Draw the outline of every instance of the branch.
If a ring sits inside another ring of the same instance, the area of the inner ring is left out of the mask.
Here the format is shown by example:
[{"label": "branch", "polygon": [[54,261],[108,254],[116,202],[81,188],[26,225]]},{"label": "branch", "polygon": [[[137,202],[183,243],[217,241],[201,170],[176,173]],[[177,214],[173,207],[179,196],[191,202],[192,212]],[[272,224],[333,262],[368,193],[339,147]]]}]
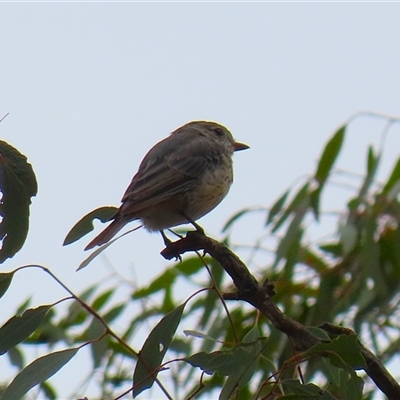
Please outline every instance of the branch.
[{"label": "branch", "polygon": [[[228,300],[243,300],[254,306],[270,321],[275,328],[284,333],[290,338],[296,351],[305,351],[320,342],[303,325],[283,314],[273,301],[271,297],[275,294],[274,285],[268,280],[261,284],[256,279],[250,272],[242,261],[229,249],[224,245],[206,236],[201,231],[189,231],[185,237],[175,242],[171,242],[160,254],[167,259],[178,258],[186,252],[203,250],[220,263],[232,279],[237,289],[237,292],[225,294],[224,298]],[[400,400],[400,386],[394,379],[376,356],[360,343],[362,352],[367,364],[365,371],[383,393],[391,400]],[[348,334],[349,329],[338,327],[342,329],[336,334]],[[320,327],[327,330],[326,326],[334,326],[328,323]]]},{"label": "branch", "polygon": [[230,300],[243,300],[251,304],[270,320],[275,327],[290,337],[296,350],[299,351],[304,351],[318,343],[318,339],[311,334],[305,327],[296,321],[284,315],[271,299],[274,293],[273,284],[267,280],[262,284],[258,283],[256,279],[249,271],[242,261],[230,250],[224,245],[212,239],[197,231],[189,231],[185,237],[175,242],[170,243],[160,254],[167,259],[177,258],[185,252],[203,250],[220,263],[224,270],[229,274],[238,290],[238,292],[227,294],[223,297]]}]

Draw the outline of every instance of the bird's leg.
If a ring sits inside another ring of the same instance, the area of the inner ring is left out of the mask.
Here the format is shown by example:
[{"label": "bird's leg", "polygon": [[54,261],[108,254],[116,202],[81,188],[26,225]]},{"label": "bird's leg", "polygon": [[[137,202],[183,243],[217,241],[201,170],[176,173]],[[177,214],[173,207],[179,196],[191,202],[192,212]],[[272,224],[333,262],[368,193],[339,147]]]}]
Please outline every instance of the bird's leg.
[{"label": "bird's leg", "polygon": [[170,246],[172,242],[165,234],[163,230],[160,230],[160,233],[162,236],[165,246],[168,247]]},{"label": "bird's leg", "polygon": [[191,224],[196,228],[197,232],[198,232],[205,236],[205,234],[204,229],[193,220],[187,215],[183,212],[181,212],[182,216],[184,216],[188,221]]}]

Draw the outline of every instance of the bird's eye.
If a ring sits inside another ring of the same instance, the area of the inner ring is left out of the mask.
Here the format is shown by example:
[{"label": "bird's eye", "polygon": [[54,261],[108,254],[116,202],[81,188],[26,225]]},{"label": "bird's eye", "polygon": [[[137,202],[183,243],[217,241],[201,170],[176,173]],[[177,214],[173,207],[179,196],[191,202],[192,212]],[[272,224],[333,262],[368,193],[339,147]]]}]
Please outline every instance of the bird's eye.
[{"label": "bird's eye", "polygon": [[218,127],[214,129],[214,132],[220,137],[224,135],[222,134],[224,134],[222,129]]}]

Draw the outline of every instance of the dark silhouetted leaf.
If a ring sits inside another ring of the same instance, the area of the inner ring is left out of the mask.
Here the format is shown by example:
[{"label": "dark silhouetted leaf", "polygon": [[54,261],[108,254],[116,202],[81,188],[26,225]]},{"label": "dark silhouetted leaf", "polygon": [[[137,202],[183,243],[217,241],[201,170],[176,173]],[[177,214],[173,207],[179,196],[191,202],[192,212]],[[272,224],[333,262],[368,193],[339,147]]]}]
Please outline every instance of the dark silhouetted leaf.
[{"label": "dark silhouetted leaf", "polygon": [[53,306],[49,305],[41,306],[34,309],[28,309],[20,316],[15,316],[8,320],[0,329],[0,355],[5,353],[8,350],[27,338],[40,326],[48,311]]},{"label": "dark silhouetted leaf", "polygon": [[97,219],[104,223],[107,222],[114,216],[118,209],[117,207],[109,206],[105,206],[96,209],[87,214],[78,221],[70,231],[67,235],[64,241],[63,246],[68,245],[80,239],[88,233],[94,230],[93,220]]},{"label": "dark silhouetted leaf", "polygon": [[333,396],[328,392],[323,390],[317,386],[313,384],[309,384],[303,385],[300,381],[292,379],[288,379],[280,382],[285,393],[285,395],[279,397],[280,400],[337,400],[337,398]]},{"label": "dark silhouetted leaf", "polygon": [[14,273],[15,272],[11,272],[9,273],[0,273],[0,298],[4,295],[11,283]]},{"label": "dark silhouetted leaf", "polygon": [[55,352],[39,358],[30,364],[19,373],[1,395],[0,400],[19,400],[33,387],[45,381],[53,375],[60,369],[78,352],[79,348],[73,348],[71,349]]},{"label": "dark silhouetted leaf", "polygon": [[31,165],[27,162],[27,158],[16,149],[3,141],[0,141],[0,190],[2,194],[0,201],[0,215],[2,218],[0,225],[0,240],[2,240],[2,246],[0,250],[0,263],[12,257],[20,250],[24,243],[27,236],[29,225],[29,207],[31,203],[31,197],[36,196],[37,192],[37,183],[35,175]]}]

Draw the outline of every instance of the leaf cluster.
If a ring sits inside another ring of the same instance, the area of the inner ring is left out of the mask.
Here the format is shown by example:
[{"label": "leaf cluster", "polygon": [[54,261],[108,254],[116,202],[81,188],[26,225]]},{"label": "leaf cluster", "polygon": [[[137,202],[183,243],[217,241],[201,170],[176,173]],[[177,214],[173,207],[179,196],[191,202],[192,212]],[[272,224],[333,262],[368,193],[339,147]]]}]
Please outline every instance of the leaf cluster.
[{"label": "leaf cluster", "polygon": [[[66,290],[69,296],[56,303],[32,307],[28,299],[16,308],[15,316],[0,326],[0,352],[18,371],[11,382],[3,382],[0,399],[18,399],[35,389],[46,399],[58,399],[60,389],[52,383],[51,377],[83,351],[89,351],[91,364],[83,378],[83,383],[75,388],[74,398],[84,398],[89,385],[95,386],[98,397],[104,399],[145,396],[148,390],[170,399],[216,398],[223,399],[372,399],[377,390],[383,391],[391,400],[396,398],[378,378],[391,378],[383,366],[377,375],[370,360],[380,365],[363,343],[385,364],[396,355],[400,333],[399,315],[400,239],[400,204],[398,198],[400,187],[400,157],[384,183],[375,181],[384,154],[370,146],[367,150],[365,174],[353,188],[344,208],[335,214],[337,229],[329,238],[312,243],[307,240],[307,232],[313,224],[323,223],[325,212],[322,206],[326,189],[336,177],[335,169],[349,126],[343,125],[329,139],[321,154],[314,173],[297,187],[287,190],[263,213],[250,208],[237,213],[225,225],[225,244],[232,249],[241,249],[232,242],[230,234],[238,222],[255,212],[265,220],[263,236],[252,248],[253,253],[263,252],[263,238],[275,238],[272,260],[257,268],[257,276],[266,282],[275,282],[273,301],[288,319],[307,329],[315,340],[314,344],[302,349],[273,321],[268,320],[260,309],[243,302],[237,294],[242,286],[236,282],[232,285],[220,263],[208,255],[194,254],[166,268],[160,275],[143,287],[131,287],[125,299],[115,302],[114,297],[120,286],[119,278],[113,275],[107,286],[97,283],[77,295],[51,272],[42,266],[28,266],[0,274],[0,297],[8,290],[16,273],[20,274],[27,268],[37,268],[48,274]],[[32,168],[23,157],[0,142],[2,206],[2,261],[11,256],[22,246],[27,231],[30,199],[38,190]],[[94,217],[106,222],[115,209],[105,206],[88,214],[67,234],[66,243],[72,243],[90,231]],[[25,360],[27,349],[33,346],[41,350],[41,355],[28,364]],[[182,285],[192,288],[192,295],[183,300],[180,295]],[[22,218],[17,231],[11,226],[12,218]],[[11,204],[23,205],[23,217],[14,210]],[[138,348],[134,345],[144,329],[146,333]],[[15,239],[17,243],[10,252],[8,246]],[[271,289],[266,295],[270,301]],[[390,389],[396,390],[395,381]]]}]

